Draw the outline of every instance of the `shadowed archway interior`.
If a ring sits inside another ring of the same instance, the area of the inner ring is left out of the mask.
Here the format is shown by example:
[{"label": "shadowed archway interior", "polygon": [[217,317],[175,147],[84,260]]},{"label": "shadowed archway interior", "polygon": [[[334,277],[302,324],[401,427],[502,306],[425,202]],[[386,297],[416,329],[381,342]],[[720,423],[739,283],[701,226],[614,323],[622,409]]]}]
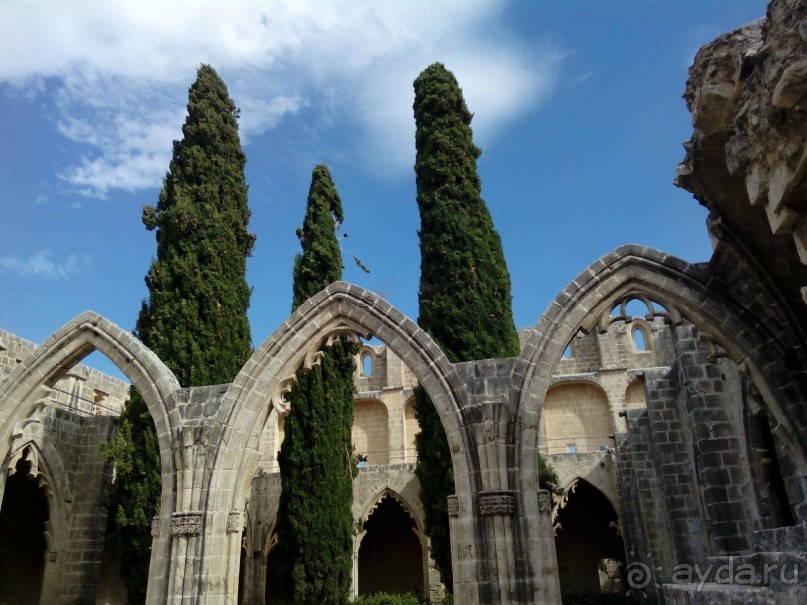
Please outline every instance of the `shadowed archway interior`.
[{"label": "shadowed archway interior", "polygon": [[38,603],[42,589],[47,549],[46,531],[49,518],[49,508],[46,495],[35,478],[28,474],[32,463],[23,457],[16,463],[16,472],[8,478],[0,512],[0,602],[7,603]]},{"label": "shadowed archway interior", "polygon": [[421,544],[416,533],[415,522],[392,496],[388,495],[383,499],[364,524],[367,533],[362,540],[359,552],[359,584],[358,591],[360,595],[369,595],[381,592],[392,594],[403,594],[410,593],[422,597],[424,593],[423,556]]}]

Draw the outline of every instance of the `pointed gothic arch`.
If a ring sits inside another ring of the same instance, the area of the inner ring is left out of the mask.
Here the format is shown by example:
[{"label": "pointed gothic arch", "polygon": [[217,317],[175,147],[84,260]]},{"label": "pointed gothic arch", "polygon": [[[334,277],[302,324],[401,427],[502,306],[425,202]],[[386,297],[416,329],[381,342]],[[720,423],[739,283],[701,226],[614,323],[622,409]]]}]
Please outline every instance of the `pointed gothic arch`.
[{"label": "pointed gothic arch", "polygon": [[[13,434],[20,430],[26,418],[30,417],[38,407],[44,405],[43,399],[51,385],[89,354],[97,350],[110,359],[129,379],[145,401],[156,426],[161,453],[163,475],[173,470],[171,451],[171,423],[165,401],[171,392],[179,389],[179,383],[173,374],[155,354],[132,335],[96,313],[87,311],[74,318],[54,333],[15,369],[0,386],[0,443],[8,443]],[[2,452],[5,458],[9,452]]]},{"label": "pointed gothic arch", "polygon": [[[362,522],[361,529],[357,531],[354,540],[353,597],[378,591],[387,592],[411,592],[422,596],[428,593],[428,540],[425,534],[422,518],[411,504],[399,493],[386,485],[372,497],[363,508],[359,518]],[[373,517],[377,510],[388,523],[392,522],[394,526],[386,527]],[[387,578],[403,575],[407,578],[401,585],[401,578],[391,586]],[[391,531],[396,533],[379,538],[378,531]],[[374,581],[369,589],[363,585],[369,580]],[[412,558],[416,552],[418,560],[416,565]],[[412,523],[411,532],[407,531],[408,523]],[[373,570],[363,569],[372,564]],[[373,533],[369,533],[368,525],[372,527]],[[369,548],[372,554],[365,552]],[[368,538],[372,543],[365,543]]]},{"label": "pointed gothic arch", "polygon": [[[448,359],[431,338],[410,319],[376,294],[344,282],[335,282],[301,305],[283,325],[255,351],[224,396],[216,420],[224,429],[212,456],[210,472],[203,487],[203,504],[208,511],[238,511],[243,509],[250,484],[261,458],[260,448],[261,434],[267,422],[285,409],[284,395],[291,388],[297,369],[318,363],[318,351],[327,340],[342,334],[352,334],[367,338],[374,336],[383,342],[409,367],[431,398],[441,417],[451,449],[457,495],[469,496],[480,484],[478,452],[473,445],[472,423],[461,403],[468,399],[467,388]],[[206,518],[214,524],[208,529],[215,535],[225,535],[222,515],[210,515]],[[201,553],[204,567],[212,560]],[[201,550],[208,548],[206,531]],[[218,575],[211,569],[210,576]]]},{"label": "pointed gothic arch", "polygon": [[[168,512],[174,509],[176,469],[172,446],[173,422],[169,400],[171,393],[179,389],[180,385],[171,371],[155,354],[132,335],[96,313],[87,311],[74,318],[58,330],[21,363],[13,371],[0,385],[0,443],[9,445],[0,447],[0,460],[7,464],[11,456],[14,436],[20,434],[31,417],[45,405],[51,386],[89,354],[97,350],[106,356],[126,375],[143,398],[155,425],[160,452],[162,483],[161,510]],[[153,546],[152,561],[168,561],[171,545],[168,528],[169,514],[163,514],[160,523],[161,530]],[[5,473],[0,473],[0,498],[4,490],[6,478]],[[152,569],[150,574],[163,573],[158,569]]]},{"label": "pointed gothic arch", "polygon": [[573,593],[612,592],[614,587],[619,587],[619,593],[624,592],[620,571],[627,563],[618,510],[611,498],[596,485],[585,478],[577,477],[568,483],[553,512],[553,529],[557,548],[558,566],[562,590]]},{"label": "pointed gothic arch", "polygon": [[[563,290],[545,312],[536,326],[530,330],[511,379],[511,393],[515,406],[515,420],[523,429],[508,461],[509,468],[520,469],[521,484],[528,488],[537,484],[536,454],[539,422],[544,400],[556,366],[569,342],[579,329],[585,332],[598,328],[615,304],[629,296],[644,297],[661,302],[670,313],[670,321],[675,322],[684,317],[700,328],[712,340],[718,343],[730,358],[746,361],[755,382],[770,402],[788,401],[798,389],[786,369],[788,355],[803,348],[796,345],[799,335],[788,333],[780,318],[775,315],[775,306],[756,299],[750,301],[739,288],[723,283],[703,265],[692,265],[659,251],[636,245],[625,245],[604,256],[585,270]],[[776,415],[796,433],[807,431],[787,404],[776,405]]]},{"label": "pointed gothic arch", "polygon": [[329,338],[346,333],[377,337],[409,366],[434,403],[443,422],[452,451],[456,477],[468,477],[467,486],[459,479],[457,487],[458,493],[470,493],[471,482],[478,481],[474,474],[477,464],[466,427],[470,424],[460,403],[466,398],[465,388],[452,365],[431,338],[411,320],[377,295],[345,282],[336,282],[307,301],[269,338],[258,348],[231,385],[226,396],[227,404],[221,406],[218,420],[232,429],[225,432],[217,450],[214,475],[221,471],[228,472],[227,485],[216,485],[215,495],[228,499],[215,504],[235,510],[243,508],[246,482],[236,477],[255,474],[253,467],[257,462],[261,431],[269,418],[285,410],[283,396],[292,386],[297,369],[318,363],[317,351]]}]

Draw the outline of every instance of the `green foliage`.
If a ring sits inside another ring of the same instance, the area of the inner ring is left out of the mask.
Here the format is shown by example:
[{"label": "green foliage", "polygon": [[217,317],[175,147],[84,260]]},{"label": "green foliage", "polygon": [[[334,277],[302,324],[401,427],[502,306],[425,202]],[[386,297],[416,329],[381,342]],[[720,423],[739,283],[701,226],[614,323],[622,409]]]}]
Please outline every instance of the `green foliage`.
[{"label": "green foliage", "polygon": [[145,603],[148,574],[148,557],[152,543],[151,520],[157,513],[161,484],[159,447],[152,421],[145,403],[132,387],[126,410],[117,428],[116,435],[109,441],[100,445],[106,459],[114,461],[117,478],[111,487],[110,501],[115,514],[116,548],[120,558],[121,568],[125,573],[130,603]]},{"label": "green foliage", "polygon": [[372,595],[359,597],[352,601],[350,605],[421,605],[425,602],[412,594],[406,594],[402,595],[396,594],[377,593]]},{"label": "green foliage", "polygon": [[332,283],[341,279],[342,261],[336,230],[344,219],[340,198],[334,184],[328,167],[324,164],[314,167],[308,197],[308,202],[303,227],[297,230],[303,252],[295,257],[293,276],[293,301],[292,310],[296,310],[302,303]]},{"label": "green foliage", "polygon": [[[287,602],[296,604],[347,603],[352,579],[352,548],[354,521],[352,514],[352,483],[355,466],[352,448],[351,430],[353,419],[353,376],[358,345],[342,338],[324,350],[320,364],[308,371],[302,369],[297,372],[297,382],[287,396],[290,410],[285,422],[285,436],[279,456],[282,487],[278,516],[278,569]],[[314,168],[303,227],[297,232],[304,251],[294,260],[294,308],[341,276],[341,256],[336,235],[336,223],[343,220],[341,204],[327,167],[323,165]]]},{"label": "green foliage", "polygon": [[444,429],[433,403],[421,386],[417,386],[414,390],[416,415],[421,430],[416,436],[417,462],[415,471],[420,483],[420,496],[424,509],[424,528],[431,541],[431,554],[440,573],[441,580],[448,590],[452,589],[453,581],[447,501],[448,496],[454,493],[454,478],[450,451]]},{"label": "green foliage", "polygon": [[540,455],[538,456],[539,468],[539,487],[549,491],[553,498],[560,488],[560,481],[558,475],[548,462],[547,459]]},{"label": "green foliage", "polygon": [[137,334],[170,368],[183,386],[219,384],[231,381],[251,354],[250,330],[246,313],[251,292],[245,280],[246,259],[251,253],[255,237],[246,230],[250,215],[247,203],[247,188],[244,175],[245,157],[240,144],[235,106],[223,82],[210,66],[203,65],[189,91],[188,114],[183,129],[183,140],[174,142],[173,155],[156,208],[144,207],[143,221],[148,230],[157,229],[157,259],[153,261],[145,281],[151,297],[143,304],[137,324]]},{"label": "green foliage", "polygon": [[[420,215],[421,277],[419,295],[419,325],[431,335],[452,362],[518,356],[519,342],[512,315],[510,281],[500,240],[481,194],[481,182],[475,165],[481,151],[474,145],[470,124],[472,118],[455,77],[441,64],[435,63],[422,72],[415,81],[416,161],[417,199]],[[444,583],[450,591],[452,584],[448,522],[446,499],[453,491],[453,480],[445,433],[432,403],[421,393],[416,406],[417,417],[423,432],[417,442],[418,458],[416,473],[421,483],[421,495],[426,513],[426,530],[431,539],[432,552]]]},{"label": "green foliage", "polygon": [[[231,382],[252,351],[247,313],[250,291],[245,280],[246,263],[255,239],[247,230],[250,213],[247,204],[247,190],[244,174],[245,159],[238,136],[237,110],[222,81],[210,66],[202,65],[190,90],[182,141],[174,141],[172,159],[156,207],[144,207],[142,221],[148,230],[156,229],[157,253],[146,278],[150,298],[142,306],[136,329],[136,335],[166,363],[184,387]],[[117,543],[131,603],[143,603],[151,548],[150,525],[152,517],[158,513],[161,488],[159,451],[153,421],[142,399],[135,395],[125,410],[116,437],[105,447],[106,458],[115,464],[117,478],[111,489],[111,501],[116,510]]]},{"label": "green foliage", "polygon": [[442,64],[436,63],[426,69],[415,81],[416,158],[417,198],[420,214],[421,277],[419,295],[419,323],[437,342],[452,362],[517,356],[521,349],[512,316],[510,282],[500,239],[481,193],[481,182],[476,169],[476,159],[481,153],[472,141],[471,114],[466,106],[456,79]]}]

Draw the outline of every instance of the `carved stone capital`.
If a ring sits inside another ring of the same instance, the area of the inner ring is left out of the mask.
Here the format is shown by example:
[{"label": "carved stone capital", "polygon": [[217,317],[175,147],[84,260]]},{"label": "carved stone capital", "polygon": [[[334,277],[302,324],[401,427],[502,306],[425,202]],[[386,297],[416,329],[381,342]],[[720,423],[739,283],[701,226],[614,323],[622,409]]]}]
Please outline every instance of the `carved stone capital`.
[{"label": "carved stone capital", "polygon": [[227,529],[226,527],[228,533],[236,533],[241,532],[243,528],[242,521],[242,517],[241,512],[237,511],[232,511],[228,513],[227,525]]},{"label": "carved stone capital", "polygon": [[497,491],[480,492],[478,499],[478,506],[479,514],[485,516],[511,516],[515,514],[516,505],[514,492],[509,490],[499,490]]},{"label": "carved stone capital", "polygon": [[151,523],[151,537],[160,537],[160,516],[153,516]]},{"label": "carved stone capital", "polygon": [[447,497],[447,509],[449,517],[459,517],[459,501],[458,496],[452,495]]},{"label": "carved stone capital", "polygon": [[172,536],[195,536],[201,534],[202,524],[202,512],[178,512],[172,514],[171,519],[170,531]]},{"label": "carved stone capital", "polygon": [[551,514],[552,511],[551,496],[548,490],[539,490],[537,493],[538,509],[540,514],[547,515]]}]

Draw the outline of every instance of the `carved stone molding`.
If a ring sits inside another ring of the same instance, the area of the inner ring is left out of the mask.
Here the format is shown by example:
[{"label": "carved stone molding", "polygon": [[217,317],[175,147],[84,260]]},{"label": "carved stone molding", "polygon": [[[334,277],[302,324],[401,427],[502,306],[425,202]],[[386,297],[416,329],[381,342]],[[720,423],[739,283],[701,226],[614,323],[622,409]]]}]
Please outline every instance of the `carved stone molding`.
[{"label": "carved stone molding", "polygon": [[549,491],[545,490],[541,490],[537,492],[538,509],[540,514],[547,515],[551,514],[552,510],[551,499]]},{"label": "carved stone molding", "polygon": [[513,491],[499,491],[481,492],[478,499],[479,514],[486,516],[511,516],[515,514],[515,496]]},{"label": "carved stone molding", "polygon": [[447,509],[449,517],[459,517],[459,500],[457,496],[452,495],[447,497]]},{"label": "carved stone molding", "polygon": [[160,516],[153,516],[151,523],[151,537],[160,537]]},{"label": "carved stone molding", "polygon": [[242,514],[238,511],[232,511],[228,513],[227,525],[227,529],[226,527],[228,533],[234,533],[241,532],[243,528],[242,523]]},{"label": "carved stone molding", "polygon": [[179,512],[172,514],[171,519],[170,531],[172,536],[193,536],[201,534],[202,524],[202,512]]}]

